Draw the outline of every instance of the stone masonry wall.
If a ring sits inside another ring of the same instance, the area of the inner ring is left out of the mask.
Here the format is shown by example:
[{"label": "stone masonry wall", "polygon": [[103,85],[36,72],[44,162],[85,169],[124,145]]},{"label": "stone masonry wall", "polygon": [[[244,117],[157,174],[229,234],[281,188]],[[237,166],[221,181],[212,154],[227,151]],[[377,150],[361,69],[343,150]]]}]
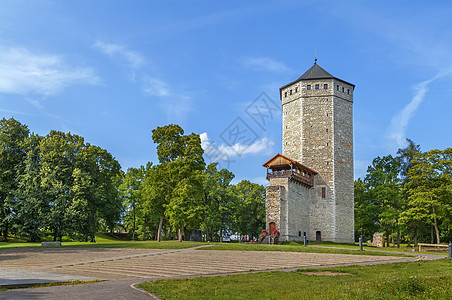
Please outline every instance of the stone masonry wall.
[{"label": "stone masonry wall", "polygon": [[287,178],[273,178],[270,181],[270,185],[266,189],[266,228],[269,229],[269,225],[271,222],[275,222],[276,230],[277,228],[280,232],[281,237],[286,227],[287,228],[285,215],[287,210]]},{"label": "stone masonry wall", "polygon": [[297,241],[302,241],[304,232],[306,232],[309,240],[310,226],[310,211],[311,193],[313,189],[294,181],[288,181],[288,198],[292,200],[288,202],[288,234],[286,240]]},{"label": "stone masonry wall", "polygon": [[[309,81],[299,81],[285,88],[281,92],[283,111],[283,154],[319,172],[315,179],[315,186],[309,193],[311,198],[309,209],[310,213],[309,220],[308,239],[315,240],[315,231],[321,231],[322,240],[343,241],[353,241],[353,115],[352,111],[353,93],[353,87],[343,81],[334,79],[320,79]],[[295,211],[297,215],[300,210],[293,208],[298,205],[297,196],[293,199],[290,195],[298,195],[298,191],[289,192],[289,212]],[[296,228],[295,221],[297,217],[289,215],[288,234],[292,237],[292,228]],[[322,187],[326,192],[326,197],[322,199]]]},{"label": "stone masonry wall", "polygon": [[[354,242],[354,189],[353,185],[354,179],[353,152],[353,99],[349,94],[353,86],[342,84],[334,97],[334,141],[334,160],[335,164],[334,169],[336,201],[336,210],[335,214],[336,220],[336,241],[341,242]],[[341,91],[344,87],[344,92]]]}]

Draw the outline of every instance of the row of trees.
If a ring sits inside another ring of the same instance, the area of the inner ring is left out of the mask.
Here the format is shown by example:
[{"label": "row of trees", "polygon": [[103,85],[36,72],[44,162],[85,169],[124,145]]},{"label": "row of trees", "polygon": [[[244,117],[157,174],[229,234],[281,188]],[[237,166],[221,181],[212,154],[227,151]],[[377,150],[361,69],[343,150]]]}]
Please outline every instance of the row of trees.
[{"label": "row of trees", "polygon": [[195,134],[186,135],[179,125],[169,125],[152,130],[152,139],[156,143],[159,163],[129,169],[126,173],[121,171],[119,163],[105,150],[85,142],[81,136],[52,130],[46,137],[31,133],[26,126],[12,118],[0,120],[0,228],[3,242],[10,235],[25,237],[31,241],[39,241],[43,236],[51,234],[55,240],[61,240],[64,235],[74,239],[95,241],[95,234],[99,229],[124,230],[131,233],[134,239],[140,234],[142,239],[156,238],[161,241],[163,233],[170,239],[175,232],[181,242],[185,232],[200,231],[210,240],[217,239],[226,232],[236,232],[243,235],[256,236],[265,225],[264,187],[245,180],[232,186],[233,174],[226,169],[218,170],[216,164],[205,165],[199,136]]},{"label": "row of trees", "polygon": [[389,246],[390,242],[399,246],[402,240],[416,244],[420,241],[440,244],[442,240],[451,241],[452,234],[452,148],[422,152],[419,145],[408,139],[408,147],[398,150],[396,157],[390,155],[375,158],[369,167],[364,180],[359,179],[355,181],[355,232],[367,239],[371,238],[373,233],[377,231],[384,232],[386,237],[386,246]]},{"label": "row of trees", "polygon": [[217,164],[206,165],[203,158],[203,152],[199,135],[194,134],[184,135],[183,129],[177,125],[169,125],[152,130],[152,138],[157,147],[157,152],[159,164],[155,165],[148,163],[146,167],[130,168],[125,175],[123,182],[120,186],[120,191],[125,200],[126,208],[124,219],[124,225],[135,237],[135,233],[142,234],[142,239],[155,238],[160,241],[164,232],[168,238],[172,238],[172,232],[177,233],[179,241],[183,240],[185,232],[200,231],[206,236],[207,240],[218,240],[225,232],[236,232],[242,235],[255,236],[265,227],[265,190],[263,186],[246,181],[242,181],[236,185],[230,184],[235,175],[226,169],[218,170]]},{"label": "row of trees", "polygon": [[31,241],[39,240],[44,234],[50,232],[56,240],[60,240],[64,234],[78,239],[93,239],[100,223],[112,228],[120,221],[121,201],[116,187],[120,169],[119,163],[105,150],[85,142],[81,136],[56,131],[52,131],[46,136],[31,134],[26,126],[11,118],[0,120],[0,228],[4,242],[9,234],[26,237]]}]

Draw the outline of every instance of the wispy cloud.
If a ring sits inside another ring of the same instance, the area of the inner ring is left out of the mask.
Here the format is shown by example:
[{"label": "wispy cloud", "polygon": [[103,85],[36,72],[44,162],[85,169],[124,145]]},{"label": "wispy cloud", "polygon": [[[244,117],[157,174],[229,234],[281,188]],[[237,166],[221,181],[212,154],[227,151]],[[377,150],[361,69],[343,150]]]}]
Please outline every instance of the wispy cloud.
[{"label": "wispy cloud", "polygon": [[159,106],[166,112],[168,119],[175,121],[180,121],[180,119],[185,117],[193,108],[192,102],[192,98],[185,93],[182,93],[178,87],[175,87],[162,80],[157,78],[144,75],[143,78],[143,92],[148,96],[154,97],[161,98],[161,101],[158,101]]},{"label": "wispy cloud", "polygon": [[97,84],[99,79],[91,68],[87,67],[77,67],[69,65],[61,56],[46,54],[37,54],[30,51],[25,48],[15,47],[0,47],[0,92],[12,94],[29,95],[38,95],[45,96],[58,94],[67,86],[79,83],[92,84]]},{"label": "wispy cloud", "polygon": [[406,131],[409,124],[412,118],[418,109],[420,105],[424,100],[428,91],[428,86],[434,81],[451,73],[452,69],[448,69],[450,70],[440,72],[433,77],[427,80],[418,83],[413,86],[415,93],[411,101],[400,111],[392,118],[390,127],[389,128],[389,138],[395,141],[398,147],[400,148],[404,146],[406,142]]},{"label": "wispy cloud", "polygon": [[229,159],[236,157],[249,155],[250,154],[258,154],[262,153],[269,154],[274,143],[265,137],[262,138],[249,145],[239,143],[229,146],[223,143],[219,145],[217,145],[209,140],[208,134],[205,132],[200,134],[201,144],[202,147],[207,154],[212,153],[209,158],[212,161],[218,161],[226,157]]},{"label": "wispy cloud", "polygon": [[248,57],[243,59],[243,64],[245,67],[257,70],[261,70],[277,72],[286,72],[290,70],[285,64],[274,59],[269,57]]},{"label": "wispy cloud", "polygon": [[145,94],[153,96],[165,97],[170,95],[170,91],[168,87],[168,84],[159,79],[155,78],[151,78],[146,76],[144,80],[143,90]]},{"label": "wispy cloud", "polygon": [[94,47],[98,49],[105,54],[113,58],[118,58],[124,61],[129,67],[133,68],[137,68],[143,65],[145,60],[143,56],[139,52],[129,49],[122,45],[105,42],[101,41],[94,42]]}]

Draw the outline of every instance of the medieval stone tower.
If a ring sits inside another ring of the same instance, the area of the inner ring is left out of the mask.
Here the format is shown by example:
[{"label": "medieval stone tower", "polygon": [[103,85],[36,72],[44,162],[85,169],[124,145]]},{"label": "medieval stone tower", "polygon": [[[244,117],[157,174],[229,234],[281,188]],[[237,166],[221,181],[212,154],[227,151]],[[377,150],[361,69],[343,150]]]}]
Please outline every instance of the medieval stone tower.
[{"label": "medieval stone tower", "polygon": [[354,242],[353,135],[353,97],[354,85],[333,76],[316,63],[296,80],[280,88],[283,114],[283,137],[282,154],[277,155],[264,164],[267,169],[267,179],[271,182],[267,189],[266,207],[267,213],[267,228],[280,230],[280,240],[302,240],[305,234],[309,240],[325,240],[339,242]]}]

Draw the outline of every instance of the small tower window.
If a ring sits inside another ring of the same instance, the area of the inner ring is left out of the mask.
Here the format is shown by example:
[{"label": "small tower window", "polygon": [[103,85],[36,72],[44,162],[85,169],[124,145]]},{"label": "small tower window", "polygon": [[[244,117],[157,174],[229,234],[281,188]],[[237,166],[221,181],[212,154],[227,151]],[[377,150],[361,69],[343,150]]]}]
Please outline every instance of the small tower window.
[{"label": "small tower window", "polygon": [[339,91],[339,85],[337,85],[337,91]]},{"label": "small tower window", "polygon": [[292,90],[290,90],[290,95],[292,95]]},{"label": "small tower window", "polygon": [[295,93],[299,92],[298,91],[298,87],[295,88]]},{"label": "small tower window", "polygon": [[285,97],[287,97],[287,92],[285,92]]},{"label": "small tower window", "polygon": [[328,89],[328,84],[324,84],[324,89]]},{"label": "small tower window", "polygon": [[343,86],[342,88],[342,92],[345,92],[345,88]]},{"label": "small tower window", "polygon": [[315,87],[316,90],[320,89],[319,88],[319,84],[316,84]]},{"label": "small tower window", "polygon": [[322,197],[323,199],[326,198],[326,188],[324,187],[323,186],[321,192],[322,190],[321,194],[322,192]]},{"label": "small tower window", "polygon": [[307,85],[307,90],[311,90],[311,85]]},{"label": "small tower window", "polygon": [[347,94],[350,94],[350,89],[347,89]]},{"label": "small tower window", "polygon": [[328,133],[328,129],[326,129],[327,134]]}]

